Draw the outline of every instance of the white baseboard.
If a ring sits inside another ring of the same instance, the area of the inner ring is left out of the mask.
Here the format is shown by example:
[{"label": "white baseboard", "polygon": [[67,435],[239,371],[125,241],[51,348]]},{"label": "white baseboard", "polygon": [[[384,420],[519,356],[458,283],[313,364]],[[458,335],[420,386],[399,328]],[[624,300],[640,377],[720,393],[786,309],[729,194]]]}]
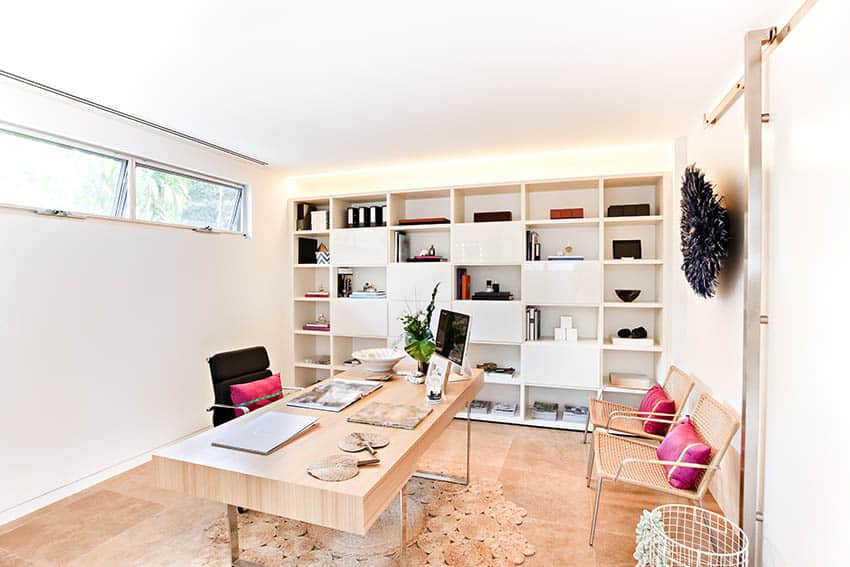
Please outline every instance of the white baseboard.
[{"label": "white baseboard", "polygon": [[150,460],[153,453],[162,448],[210,428],[207,426],[143,453],[120,462],[42,494],[0,511],[0,531],[2,531],[2,526],[6,524],[94,485],[138,466]]}]

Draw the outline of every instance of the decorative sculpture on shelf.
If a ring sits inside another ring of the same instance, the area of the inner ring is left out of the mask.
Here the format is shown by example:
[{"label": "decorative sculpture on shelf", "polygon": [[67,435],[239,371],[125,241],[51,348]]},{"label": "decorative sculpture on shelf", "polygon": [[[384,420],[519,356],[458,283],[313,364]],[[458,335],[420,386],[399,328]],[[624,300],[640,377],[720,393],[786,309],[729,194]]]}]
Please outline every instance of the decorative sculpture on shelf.
[{"label": "decorative sculpture on shelf", "polygon": [[715,295],[718,276],[728,257],[730,234],[728,212],[723,204],[723,199],[715,193],[714,186],[694,164],[685,169],[681,191],[681,248],[683,255],[682,269],[688,282],[696,293],[702,297],[709,298]]}]

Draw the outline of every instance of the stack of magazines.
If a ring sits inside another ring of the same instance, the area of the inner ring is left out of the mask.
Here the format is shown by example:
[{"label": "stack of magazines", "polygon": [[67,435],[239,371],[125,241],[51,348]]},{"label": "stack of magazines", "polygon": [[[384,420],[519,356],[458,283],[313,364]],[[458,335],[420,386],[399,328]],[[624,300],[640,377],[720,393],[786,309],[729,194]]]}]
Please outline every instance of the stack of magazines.
[{"label": "stack of magazines", "polygon": [[565,405],[563,410],[562,421],[566,422],[583,424],[586,422],[589,410],[587,406],[575,406]]},{"label": "stack of magazines", "polygon": [[488,414],[492,405],[490,401],[475,399],[477,400],[473,400],[470,406],[470,414]]},{"label": "stack of magazines", "polygon": [[535,401],[532,406],[531,411],[531,415],[533,419],[538,419],[550,421],[556,421],[558,412],[558,404],[556,403]]},{"label": "stack of magazines", "polygon": [[352,291],[350,298],[371,299],[386,299],[386,292],[383,290],[371,290],[369,291]]},{"label": "stack of magazines", "polygon": [[501,416],[506,417],[515,417],[517,409],[517,403],[511,402],[501,401],[503,402],[495,402],[492,406],[492,414]]}]

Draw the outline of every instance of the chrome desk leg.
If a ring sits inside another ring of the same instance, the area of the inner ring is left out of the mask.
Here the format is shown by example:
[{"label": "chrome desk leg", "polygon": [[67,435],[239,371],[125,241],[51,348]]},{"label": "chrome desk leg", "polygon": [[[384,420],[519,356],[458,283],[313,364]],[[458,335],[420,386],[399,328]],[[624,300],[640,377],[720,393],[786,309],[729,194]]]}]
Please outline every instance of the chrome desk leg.
[{"label": "chrome desk leg", "polygon": [[229,532],[231,565],[235,567],[263,567],[256,563],[239,559],[240,549],[238,533],[238,514],[237,507],[232,505],[227,505],[227,520]]},{"label": "chrome desk leg", "polygon": [[402,487],[399,494],[400,512],[400,539],[399,562],[399,567],[405,567],[406,563],[407,530],[406,521],[407,510],[406,501],[406,482]]},{"label": "chrome desk leg", "polygon": [[469,402],[466,406],[466,471],[465,478],[461,478],[425,471],[417,471],[413,473],[413,477],[437,481],[463,485],[465,486],[469,484],[470,476],[470,454],[471,432],[471,405]]}]

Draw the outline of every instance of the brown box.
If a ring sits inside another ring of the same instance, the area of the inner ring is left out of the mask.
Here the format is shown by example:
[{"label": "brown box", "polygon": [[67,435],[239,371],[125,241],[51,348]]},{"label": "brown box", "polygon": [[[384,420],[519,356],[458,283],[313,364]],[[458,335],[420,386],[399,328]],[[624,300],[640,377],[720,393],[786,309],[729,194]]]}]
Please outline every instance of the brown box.
[{"label": "brown box", "polygon": [[569,219],[584,218],[584,208],[565,208],[563,209],[550,209],[550,219],[556,220],[561,219]]},{"label": "brown box", "polygon": [[489,222],[512,221],[512,215],[511,211],[496,211],[494,212],[475,212],[473,216],[473,222]]}]

